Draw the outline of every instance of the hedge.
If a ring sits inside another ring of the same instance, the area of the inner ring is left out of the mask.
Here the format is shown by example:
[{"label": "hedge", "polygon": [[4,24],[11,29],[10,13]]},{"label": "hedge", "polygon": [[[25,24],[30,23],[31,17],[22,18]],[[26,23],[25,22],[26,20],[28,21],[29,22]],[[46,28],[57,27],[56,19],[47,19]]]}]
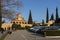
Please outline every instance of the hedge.
[{"label": "hedge", "polygon": [[26,29],[32,28],[29,26],[25,26],[25,30]]},{"label": "hedge", "polygon": [[60,30],[45,30],[41,31],[45,33],[43,34],[46,36],[60,36]]}]

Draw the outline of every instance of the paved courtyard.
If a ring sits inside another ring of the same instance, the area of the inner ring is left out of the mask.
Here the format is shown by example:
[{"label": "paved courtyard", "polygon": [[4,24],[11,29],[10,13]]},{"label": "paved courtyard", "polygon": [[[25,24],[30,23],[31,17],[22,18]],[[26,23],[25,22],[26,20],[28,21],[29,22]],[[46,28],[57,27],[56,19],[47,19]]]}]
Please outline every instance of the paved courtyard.
[{"label": "paved courtyard", "polygon": [[0,39],[2,35],[2,34],[0,31]]},{"label": "paved courtyard", "polygon": [[0,31],[0,39],[2,35],[6,33],[7,32],[1,33]]},{"label": "paved courtyard", "polygon": [[12,32],[12,34],[8,34],[5,38],[4,40],[60,40],[60,38],[54,38],[56,39],[52,38],[48,38],[42,37],[41,36],[36,34],[37,33],[32,33],[25,30],[19,30]]}]

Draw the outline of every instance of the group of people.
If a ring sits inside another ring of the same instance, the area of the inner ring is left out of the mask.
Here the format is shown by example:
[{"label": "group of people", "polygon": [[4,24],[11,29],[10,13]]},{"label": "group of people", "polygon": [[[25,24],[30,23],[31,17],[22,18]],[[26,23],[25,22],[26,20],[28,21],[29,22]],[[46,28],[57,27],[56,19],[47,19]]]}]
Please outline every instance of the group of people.
[{"label": "group of people", "polygon": [[11,34],[13,29],[14,32],[16,29],[17,28],[12,28],[8,27],[7,29],[5,28],[6,29],[1,28],[1,33],[5,33],[3,32],[8,31],[8,34]]},{"label": "group of people", "polygon": [[[12,32],[11,28],[9,28],[11,27],[7,28],[8,33],[11,34]],[[1,29],[1,33],[3,33],[7,30],[5,28],[5,31],[2,27]]]},{"label": "group of people", "polygon": [[2,28],[1,29],[1,33],[4,33],[5,30]]},{"label": "group of people", "polygon": [[12,32],[11,28],[9,26],[8,31],[8,33],[11,34]]}]

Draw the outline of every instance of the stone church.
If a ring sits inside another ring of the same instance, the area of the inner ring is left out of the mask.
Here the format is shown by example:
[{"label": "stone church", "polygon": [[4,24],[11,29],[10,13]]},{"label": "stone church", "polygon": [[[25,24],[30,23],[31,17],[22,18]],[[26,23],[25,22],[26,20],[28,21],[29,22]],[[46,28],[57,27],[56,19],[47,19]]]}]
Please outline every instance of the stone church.
[{"label": "stone church", "polygon": [[21,13],[18,13],[15,18],[14,17],[11,21],[11,23],[9,23],[7,22],[2,24],[2,28],[5,29],[6,28],[7,30],[8,27],[12,27],[12,24],[15,23],[21,25],[21,27],[30,26],[31,28],[32,24],[28,24],[28,22],[23,18]]},{"label": "stone church", "polygon": [[16,18],[13,18],[11,22],[12,24],[15,23],[21,25],[21,27],[30,26],[32,26],[32,24],[28,24],[28,22],[23,18],[21,13],[18,13],[16,16]]}]

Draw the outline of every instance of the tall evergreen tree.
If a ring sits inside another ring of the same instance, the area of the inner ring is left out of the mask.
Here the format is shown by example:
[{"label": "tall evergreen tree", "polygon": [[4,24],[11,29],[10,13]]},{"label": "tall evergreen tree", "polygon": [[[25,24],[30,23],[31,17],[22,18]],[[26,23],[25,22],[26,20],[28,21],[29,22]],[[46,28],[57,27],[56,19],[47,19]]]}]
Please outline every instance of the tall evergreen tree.
[{"label": "tall evergreen tree", "polygon": [[31,13],[31,9],[30,12],[28,20],[28,24],[32,24],[33,22]]},{"label": "tall evergreen tree", "polygon": [[52,14],[50,20],[54,20],[54,16],[52,12]]},{"label": "tall evergreen tree", "polygon": [[47,7],[46,18],[46,23],[48,23],[49,18],[48,9]]},{"label": "tall evergreen tree", "polygon": [[59,18],[58,13],[58,8],[56,6],[56,20]]},{"label": "tall evergreen tree", "polygon": [[44,24],[44,20],[42,18],[42,24]]}]

